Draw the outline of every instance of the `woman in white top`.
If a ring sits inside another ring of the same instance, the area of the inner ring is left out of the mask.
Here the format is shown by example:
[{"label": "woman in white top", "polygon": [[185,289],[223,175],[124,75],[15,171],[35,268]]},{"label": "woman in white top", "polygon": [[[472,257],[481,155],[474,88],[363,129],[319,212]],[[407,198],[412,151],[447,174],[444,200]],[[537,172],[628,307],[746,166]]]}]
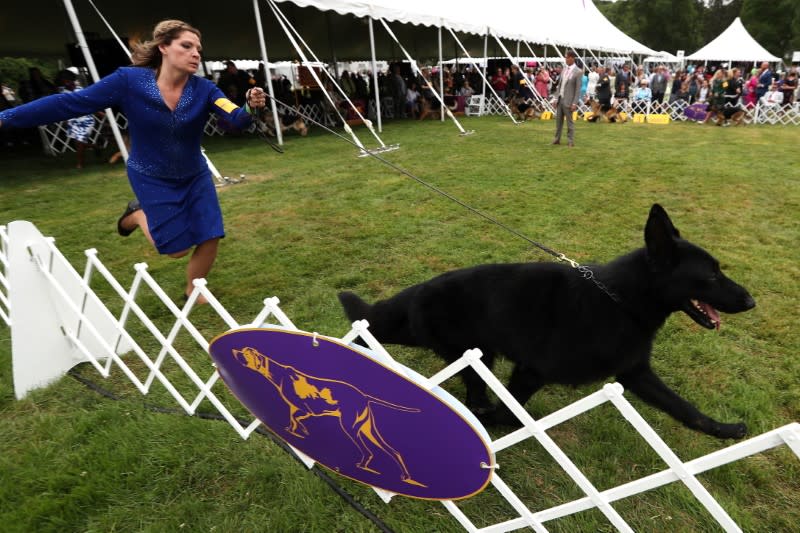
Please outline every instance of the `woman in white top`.
[{"label": "woman in white top", "polygon": [[597,72],[597,67],[593,66],[589,72],[588,77],[587,96],[592,99],[594,99],[596,95],[596,86],[599,80],[599,75]]},{"label": "woman in white top", "polygon": [[641,104],[645,104],[651,101],[652,97],[652,92],[649,86],[648,80],[646,78],[641,80],[638,88],[634,91],[633,98],[634,102]]},{"label": "woman in white top", "polygon": [[418,101],[420,94],[417,89],[416,82],[411,82],[408,87],[406,93],[406,105],[408,114],[413,118],[417,118],[418,108]]},{"label": "woman in white top", "polygon": [[704,103],[707,101],[709,90],[709,86],[708,81],[704,79],[700,88],[696,102],[700,103]]}]

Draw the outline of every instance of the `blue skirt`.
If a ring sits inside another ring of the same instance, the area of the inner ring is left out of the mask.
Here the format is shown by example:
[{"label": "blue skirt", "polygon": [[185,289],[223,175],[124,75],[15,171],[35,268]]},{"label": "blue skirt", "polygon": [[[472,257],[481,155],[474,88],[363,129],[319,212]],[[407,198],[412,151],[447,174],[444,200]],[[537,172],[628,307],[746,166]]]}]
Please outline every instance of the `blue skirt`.
[{"label": "blue skirt", "polygon": [[224,237],[223,220],[215,186],[208,168],[193,176],[185,178],[157,178],[140,173],[129,167],[127,171],[130,184],[146,216],[149,229],[159,253],[168,254],[180,252],[211,239]]}]

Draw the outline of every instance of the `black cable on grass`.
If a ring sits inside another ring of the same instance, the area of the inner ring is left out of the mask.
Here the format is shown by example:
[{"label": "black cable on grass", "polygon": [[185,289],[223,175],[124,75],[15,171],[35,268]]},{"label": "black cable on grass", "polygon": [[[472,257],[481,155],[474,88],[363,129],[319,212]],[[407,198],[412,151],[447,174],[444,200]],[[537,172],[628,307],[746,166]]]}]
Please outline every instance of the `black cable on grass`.
[{"label": "black cable on grass", "polygon": [[[311,472],[324,482],[337,494],[354,509],[368,519],[383,533],[395,533],[381,519],[362,505],[348,492],[335,482],[333,478],[320,468],[310,468]],[[74,379],[102,396],[115,401],[124,401],[124,399],[105,389],[89,379],[82,376],[72,368],[68,373]],[[304,467],[306,466],[288,445],[262,426],[258,426],[255,430],[258,434],[267,437],[275,444],[282,449]],[[179,409],[162,407],[142,402],[143,406],[149,411],[162,414],[192,416]],[[193,415],[201,419],[225,421],[224,417],[218,413],[202,412],[197,412]],[[250,422],[235,416],[236,421],[245,426]]]}]

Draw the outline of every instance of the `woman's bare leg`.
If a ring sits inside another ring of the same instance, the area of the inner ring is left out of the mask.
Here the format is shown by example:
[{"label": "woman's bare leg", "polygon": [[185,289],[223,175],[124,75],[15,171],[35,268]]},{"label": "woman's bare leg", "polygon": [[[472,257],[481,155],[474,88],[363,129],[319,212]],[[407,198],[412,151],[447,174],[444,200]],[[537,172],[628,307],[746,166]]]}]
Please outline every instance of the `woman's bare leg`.
[{"label": "woman's bare leg", "polygon": [[[206,278],[214,263],[217,255],[219,238],[215,238],[204,242],[196,246],[194,252],[189,260],[187,267],[187,282],[185,294],[190,294],[194,288],[192,281],[195,279]],[[197,298],[197,303],[204,304],[208,301],[202,295]]]},{"label": "woman's bare leg", "polygon": [[85,159],[85,152],[87,144],[76,140],[76,151],[77,161],[76,168],[80,169],[83,168]]},{"label": "woman's bare leg", "polygon": [[[135,211],[123,219],[121,224],[124,229],[132,229],[137,226],[140,228],[151,245],[155,246],[154,241],[149,231],[146,217],[143,210],[140,209]],[[188,251],[182,254],[185,255]]]},{"label": "woman's bare leg", "polygon": [[[216,258],[218,246],[219,238],[215,238],[204,242],[196,246],[187,266],[187,283],[185,289],[185,294],[188,295],[193,291],[194,287],[192,283],[193,279],[205,278],[210,271]],[[143,210],[140,209],[132,213],[122,221],[123,228],[130,229],[136,226],[140,228],[151,245],[155,246],[154,241],[149,231],[146,217]],[[168,255],[173,258],[178,258],[186,256],[192,249],[189,249],[169,254]],[[198,296],[197,303],[202,304],[207,303],[206,297]]]}]

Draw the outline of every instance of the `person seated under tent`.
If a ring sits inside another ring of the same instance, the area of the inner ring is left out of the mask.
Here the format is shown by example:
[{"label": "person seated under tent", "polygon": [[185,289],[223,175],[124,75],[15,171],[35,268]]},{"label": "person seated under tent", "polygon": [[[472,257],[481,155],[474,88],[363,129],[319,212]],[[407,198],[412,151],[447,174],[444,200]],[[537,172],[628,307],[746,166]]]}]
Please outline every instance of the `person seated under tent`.
[{"label": "person seated under tent", "polygon": [[430,80],[430,69],[428,67],[422,71],[423,73],[420,83],[421,93],[421,110],[419,120],[423,120],[433,113],[439,111],[441,104],[439,100],[434,93],[435,90],[431,81]]}]

